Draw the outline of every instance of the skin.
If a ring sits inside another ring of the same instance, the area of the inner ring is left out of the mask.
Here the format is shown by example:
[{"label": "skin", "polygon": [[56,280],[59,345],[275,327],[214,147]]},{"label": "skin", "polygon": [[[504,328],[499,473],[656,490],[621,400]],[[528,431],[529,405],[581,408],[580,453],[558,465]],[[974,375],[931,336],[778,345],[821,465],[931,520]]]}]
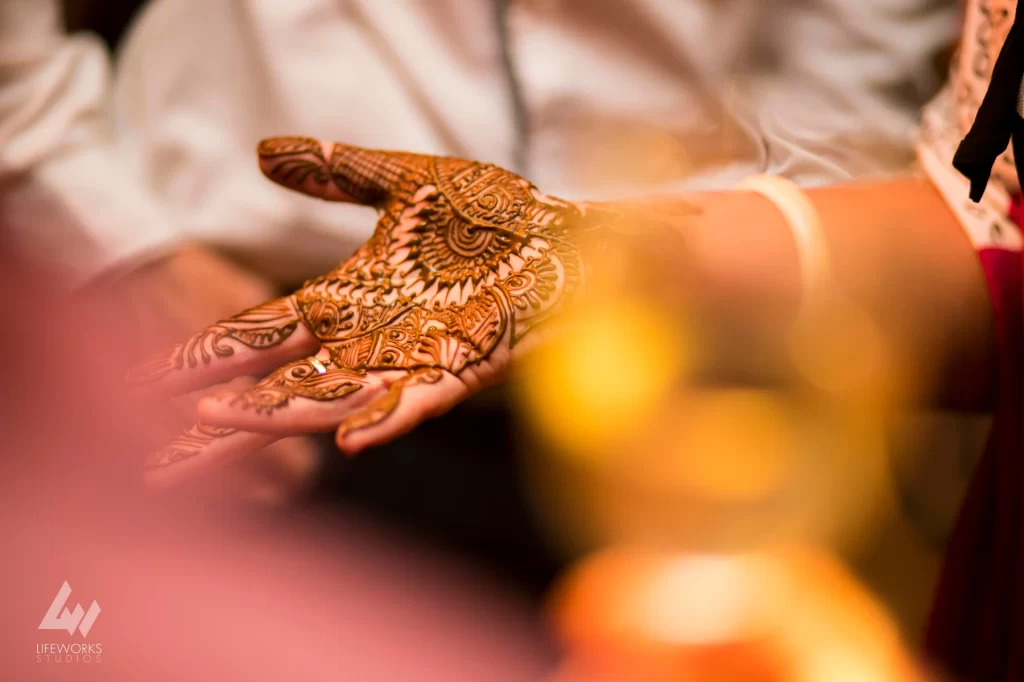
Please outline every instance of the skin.
[{"label": "skin", "polygon": [[[659,227],[639,233],[628,248],[653,255],[656,294],[667,301],[683,296],[699,311],[716,348],[757,347],[759,353],[722,353],[708,362],[720,377],[752,379],[784,362],[781,340],[795,317],[800,298],[797,253],[787,226],[772,204],[758,195],[740,192],[711,193],[646,204],[581,204],[546,196],[526,180],[494,166],[458,159],[368,150],[304,138],[272,138],[259,144],[260,167],[268,179],[320,199],[366,204],[379,210],[378,226],[370,240],[332,272],[312,280],[290,296],[260,305],[221,321],[130,372],[129,381],[160,393],[184,393],[246,375],[267,375],[251,388],[202,400],[198,424],[148,459],[145,476],[155,484],[168,484],[291,435],[334,430],[340,450],[349,454],[392,439],[501,378],[547,322],[575,297],[587,280],[586,254],[594,235],[625,234],[616,227],[640,223]],[[911,372],[936,378],[933,394],[940,402],[975,408],[989,401],[992,360],[989,308],[977,257],[937,193],[924,181],[910,179],[812,190],[808,194],[822,216],[838,289],[864,309],[894,340]],[[963,391],[956,370],[974,378]]]},{"label": "skin", "polygon": [[[275,293],[275,287],[268,281],[210,248],[196,244],[184,244],[165,255],[132,268],[126,272],[112,272],[108,277],[95,281],[84,294],[118,301],[132,312],[142,351],[157,349],[209,323],[266,300]],[[207,481],[222,496],[227,489],[247,498],[272,501],[286,499],[312,477],[317,460],[316,448],[307,438],[291,438],[279,441],[239,463],[242,466],[225,468]],[[176,402],[189,419],[193,418],[198,396],[187,396]]]},{"label": "skin", "polygon": [[[909,177],[885,181],[859,182],[805,190],[821,218],[835,289],[869,316],[892,346],[895,364],[901,368],[905,381],[913,381],[919,388],[914,401],[922,406],[981,412],[993,406],[995,397],[995,348],[991,305],[978,255],[937,190],[925,179]],[[751,193],[731,191],[687,196],[700,212],[679,227],[685,233],[687,271],[675,281],[693,298],[700,317],[709,321],[710,335],[724,345],[777,349],[767,353],[713,358],[715,377],[758,382],[786,361],[781,341],[792,327],[800,302],[800,268],[794,241],[780,213],[765,197]]]},{"label": "skin", "polygon": [[365,150],[303,138],[277,138],[262,142],[258,149],[263,173],[281,185],[327,200],[363,203],[378,209],[380,217],[372,238],[334,271],[308,282],[293,295],[250,309],[214,325],[132,371],[129,380],[173,393],[190,391],[243,374],[271,373],[250,389],[201,402],[199,424],[150,459],[146,469],[154,481],[168,480],[192,467],[231,457],[285,435],[336,430],[339,447],[350,454],[396,436],[497,380],[521,348],[520,342],[576,292],[583,280],[583,261],[573,235],[593,211],[545,195],[524,179],[492,166],[457,159]]}]

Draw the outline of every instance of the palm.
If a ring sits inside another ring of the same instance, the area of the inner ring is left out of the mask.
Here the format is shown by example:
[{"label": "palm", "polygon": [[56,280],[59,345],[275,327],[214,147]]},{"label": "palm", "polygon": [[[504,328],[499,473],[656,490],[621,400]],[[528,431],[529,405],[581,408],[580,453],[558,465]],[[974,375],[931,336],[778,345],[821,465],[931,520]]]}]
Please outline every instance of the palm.
[{"label": "palm", "polygon": [[[338,429],[339,445],[351,452],[395,436],[496,379],[506,366],[518,341],[580,286],[582,263],[570,233],[580,214],[574,205],[543,195],[525,179],[493,166],[457,159],[365,150],[302,138],[278,138],[261,143],[259,150],[264,173],[283,185],[329,200],[354,201],[375,206],[381,213],[373,236],[334,271],[310,281],[290,297],[262,305],[209,328],[136,372],[136,378],[183,390],[251,371],[278,368],[249,390],[204,403],[201,416],[219,428],[197,427],[151,459],[150,468],[159,468],[206,453],[236,451],[283,435]],[[299,357],[315,350],[317,354],[279,366],[285,356]]]}]

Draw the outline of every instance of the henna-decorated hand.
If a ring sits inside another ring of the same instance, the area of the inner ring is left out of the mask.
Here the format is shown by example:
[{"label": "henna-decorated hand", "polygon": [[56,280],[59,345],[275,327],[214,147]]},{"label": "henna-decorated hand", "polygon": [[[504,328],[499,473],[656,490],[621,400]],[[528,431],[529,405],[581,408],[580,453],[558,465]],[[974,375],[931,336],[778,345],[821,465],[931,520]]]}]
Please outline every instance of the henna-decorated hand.
[{"label": "henna-decorated hand", "polygon": [[350,454],[398,436],[496,380],[522,347],[518,342],[580,288],[583,272],[580,252],[571,235],[584,209],[540,193],[529,181],[494,166],[459,159],[363,149],[304,138],[276,138],[263,141],[258,148],[262,171],[279,184],[326,200],[355,202],[375,207],[380,216],[373,236],[334,271],[310,281],[291,296],[260,305],[216,324],[131,372],[131,382],[151,384],[167,392],[186,392],[246,374],[271,373],[249,390],[202,400],[198,424],[147,461],[149,478],[166,481],[289,435],[336,430],[338,447]]},{"label": "henna-decorated hand", "polygon": [[[269,281],[238,265],[208,247],[197,245],[184,245],[165,256],[133,269],[129,273],[94,284],[102,294],[124,304],[137,322],[136,330],[144,348],[155,349],[166,345],[170,339],[180,338],[209,322],[265,300],[274,294],[275,288]],[[302,489],[312,477],[315,469],[316,455],[314,444],[305,438],[288,438],[275,443],[244,462],[244,466],[225,470],[214,485],[221,494],[226,486],[246,498],[268,501],[283,500]],[[189,396],[187,400],[177,401],[175,412],[186,412],[189,419],[194,413],[196,396]]]}]

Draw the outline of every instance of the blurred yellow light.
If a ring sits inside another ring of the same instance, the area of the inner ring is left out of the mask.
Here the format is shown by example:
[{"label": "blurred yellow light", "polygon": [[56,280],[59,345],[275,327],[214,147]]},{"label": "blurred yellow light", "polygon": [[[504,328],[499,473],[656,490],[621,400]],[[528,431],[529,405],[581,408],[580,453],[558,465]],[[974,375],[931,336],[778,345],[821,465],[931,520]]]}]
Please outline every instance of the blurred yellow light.
[{"label": "blurred yellow light", "polygon": [[793,363],[806,380],[821,389],[840,395],[862,394],[876,395],[885,390],[890,371],[890,348],[880,329],[871,317],[858,306],[836,299],[815,310],[799,322],[792,337],[790,350]]},{"label": "blurred yellow light", "polygon": [[[743,554],[679,555],[651,549],[621,548],[603,551],[578,564],[556,587],[551,603],[555,623],[570,660],[605,664],[601,667],[622,673],[606,679],[657,680],[777,680],[781,682],[907,682],[918,679],[916,666],[887,611],[836,558],[820,550],[779,547]],[[673,673],[659,676],[649,671]]]},{"label": "blurred yellow light", "polygon": [[599,188],[641,184],[649,186],[664,183],[677,182],[693,173],[695,166],[690,153],[680,137],[667,130],[649,126],[625,126],[619,120],[613,128],[606,128],[594,134],[589,143],[580,145],[568,154],[568,171],[577,176],[577,181],[586,186]]},{"label": "blurred yellow light", "polygon": [[682,556],[667,563],[641,596],[637,608],[642,629],[657,641],[680,644],[706,644],[731,641],[759,634],[764,625],[758,621],[756,604],[763,600],[760,594],[761,587],[750,562],[733,555],[709,555]]},{"label": "blurred yellow light", "polygon": [[631,301],[617,300],[598,305],[590,304],[570,317],[563,337],[536,352],[527,364],[523,385],[523,399],[529,415],[543,434],[557,445],[577,455],[593,457],[608,452],[611,446],[650,417],[674,382],[678,381],[683,362],[684,340],[676,325],[667,320],[654,308]]},{"label": "blurred yellow light", "polygon": [[680,403],[676,409],[679,413],[672,456],[661,456],[673,469],[672,479],[700,495],[723,501],[742,502],[773,492],[783,485],[801,445],[796,423],[784,398],[774,391],[727,389],[701,392]]}]

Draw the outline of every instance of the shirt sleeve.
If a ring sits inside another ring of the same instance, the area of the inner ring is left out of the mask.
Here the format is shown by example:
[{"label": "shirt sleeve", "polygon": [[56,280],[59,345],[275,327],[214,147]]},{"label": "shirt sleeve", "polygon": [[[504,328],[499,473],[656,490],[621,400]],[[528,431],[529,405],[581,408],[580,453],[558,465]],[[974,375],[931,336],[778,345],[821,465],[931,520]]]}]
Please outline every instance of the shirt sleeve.
[{"label": "shirt sleeve", "polygon": [[163,250],[176,238],[173,222],[146,188],[144,181],[121,164],[111,131],[111,75],[108,55],[103,44],[91,36],[69,36],[64,32],[57,0],[1,0],[0,5],[0,186],[3,190],[0,220],[12,234],[16,247],[30,258],[65,267],[78,282],[107,268]]},{"label": "shirt sleeve", "polygon": [[913,161],[914,139],[921,108],[938,89],[944,75],[936,67],[939,55],[953,43],[958,31],[958,4],[949,0],[809,0],[802,2],[776,2],[768,6],[761,33],[767,67],[752,81],[753,114],[769,151],[769,172],[785,175],[805,184],[821,184],[908,168]]}]

